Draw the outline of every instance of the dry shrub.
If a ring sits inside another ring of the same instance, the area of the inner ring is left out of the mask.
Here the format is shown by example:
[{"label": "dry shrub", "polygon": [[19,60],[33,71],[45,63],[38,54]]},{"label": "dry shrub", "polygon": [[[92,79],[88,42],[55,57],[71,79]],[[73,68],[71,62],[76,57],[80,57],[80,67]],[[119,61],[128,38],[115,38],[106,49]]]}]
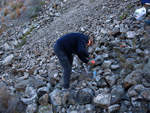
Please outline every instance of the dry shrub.
[{"label": "dry shrub", "polygon": [[26,6],[24,5],[23,4],[22,10],[25,11],[26,10]]},{"label": "dry shrub", "polygon": [[4,23],[5,22],[5,18],[3,17],[1,17],[1,19]]},{"label": "dry shrub", "polygon": [[22,2],[20,0],[16,0],[17,4],[18,3]]},{"label": "dry shrub", "polygon": [[15,16],[13,12],[12,11],[10,15],[12,20],[13,18],[14,20]]},{"label": "dry shrub", "polygon": [[16,11],[17,16],[20,16],[21,15],[20,8],[17,8]]},{"label": "dry shrub", "polygon": [[11,8],[13,8],[14,4],[12,1]]},{"label": "dry shrub", "polygon": [[11,3],[11,1],[7,3],[6,6],[9,6]]},{"label": "dry shrub", "polygon": [[8,12],[9,12],[7,8],[5,8],[4,11],[4,16],[7,16]]}]

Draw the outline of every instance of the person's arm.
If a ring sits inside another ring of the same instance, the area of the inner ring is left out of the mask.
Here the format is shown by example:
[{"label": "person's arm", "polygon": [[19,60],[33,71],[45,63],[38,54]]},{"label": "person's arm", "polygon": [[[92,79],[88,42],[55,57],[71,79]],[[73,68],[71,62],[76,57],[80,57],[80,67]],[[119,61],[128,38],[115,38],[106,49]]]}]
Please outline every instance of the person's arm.
[{"label": "person's arm", "polygon": [[78,42],[78,54],[84,57],[89,57],[89,54],[88,54],[86,46],[87,46],[87,42],[84,38],[80,38],[80,40]]},{"label": "person's arm", "polygon": [[81,61],[85,62],[83,63],[88,63],[89,60],[87,58],[89,57],[89,53],[87,51],[86,44],[87,46],[87,41],[83,38],[81,38],[78,43],[78,53],[77,54]]},{"label": "person's arm", "polygon": [[85,63],[88,64],[89,61],[86,57],[79,54],[78,55],[79,59]]}]

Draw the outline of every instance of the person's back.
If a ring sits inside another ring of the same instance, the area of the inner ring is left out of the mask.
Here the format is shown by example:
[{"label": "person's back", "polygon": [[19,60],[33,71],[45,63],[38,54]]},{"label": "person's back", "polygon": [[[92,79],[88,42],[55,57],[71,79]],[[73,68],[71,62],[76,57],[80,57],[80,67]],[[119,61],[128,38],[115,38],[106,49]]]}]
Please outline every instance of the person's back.
[{"label": "person's back", "polygon": [[86,45],[88,42],[89,37],[88,36],[81,33],[70,33],[68,34],[63,36],[57,40],[57,43],[59,47],[63,50],[69,55],[69,54],[73,54],[73,53],[77,54],[81,51],[83,50],[79,50],[84,48],[81,46],[84,46],[86,47]]}]

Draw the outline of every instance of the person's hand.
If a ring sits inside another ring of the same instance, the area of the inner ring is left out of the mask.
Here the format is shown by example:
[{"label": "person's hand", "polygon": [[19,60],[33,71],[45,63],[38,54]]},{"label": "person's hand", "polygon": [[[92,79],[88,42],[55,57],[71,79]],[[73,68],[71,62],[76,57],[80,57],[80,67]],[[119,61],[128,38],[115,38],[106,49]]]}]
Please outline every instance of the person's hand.
[{"label": "person's hand", "polygon": [[92,59],[91,64],[94,65],[95,63],[94,59],[93,61]]},{"label": "person's hand", "polygon": [[95,62],[96,61],[92,60],[87,63],[87,64],[92,66],[93,64],[94,66]]}]

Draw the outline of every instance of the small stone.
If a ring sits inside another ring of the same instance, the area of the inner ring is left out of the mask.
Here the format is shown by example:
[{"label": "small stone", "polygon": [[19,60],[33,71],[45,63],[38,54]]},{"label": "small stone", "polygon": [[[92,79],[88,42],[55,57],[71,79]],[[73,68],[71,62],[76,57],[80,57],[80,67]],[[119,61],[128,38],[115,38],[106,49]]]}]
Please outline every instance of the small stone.
[{"label": "small stone", "polygon": [[8,56],[3,60],[2,64],[5,65],[10,65],[11,64],[14,57],[14,55],[12,54]]},{"label": "small stone", "polygon": [[127,38],[136,38],[136,32],[134,31],[128,31],[126,34]]},{"label": "small stone", "polygon": [[112,113],[116,112],[120,109],[120,105],[118,104],[114,104],[116,105],[109,106],[108,109],[108,113]]},{"label": "small stone", "polygon": [[125,77],[127,78],[124,79],[124,83],[125,87],[127,87],[138,84],[140,82],[141,78],[141,73],[135,70],[136,71],[134,71]]},{"label": "small stone", "polygon": [[26,28],[26,29],[22,31],[23,35],[24,35],[31,30],[28,28]]},{"label": "small stone", "polygon": [[120,69],[120,65],[118,64],[116,65],[111,65],[111,69],[114,70],[118,69],[119,67]]},{"label": "small stone", "polygon": [[35,113],[37,108],[37,105],[35,104],[31,104],[27,106],[26,113]]},{"label": "small stone", "polygon": [[112,94],[106,93],[102,93],[98,95],[94,98],[94,103],[99,106],[103,108],[105,108],[109,106],[110,105],[111,95]]},{"label": "small stone", "polygon": [[109,33],[108,32],[106,29],[102,28],[101,29],[101,33],[105,34]]},{"label": "small stone", "polygon": [[106,76],[105,78],[109,85],[112,86],[114,85],[119,77],[117,74],[114,74],[110,76]]},{"label": "small stone", "polygon": [[110,66],[112,62],[110,61],[104,61],[101,67],[104,69],[109,68],[109,66]]},{"label": "small stone", "polygon": [[141,94],[146,100],[150,101],[150,89],[145,89]]},{"label": "small stone", "polygon": [[37,101],[38,96],[35,88],[33,87],[27,86],[24,94],[21,98],[21,101],[26,104],[28,105],[33,104]]},{"label": "small stone", "polygon": [[47,94],[43,95],[38,101],[41,105],[43,105],[47,104],[49,100],[47,99],[49,99],[49,95]]},{"label": "small stone", "polygon": [[[52,106],[53,105],[47,104],[45,105],[40,105],[38,111],[38,113],[53,113]],[[29,113],[30,113],[30,112],[29,111]]]}]

